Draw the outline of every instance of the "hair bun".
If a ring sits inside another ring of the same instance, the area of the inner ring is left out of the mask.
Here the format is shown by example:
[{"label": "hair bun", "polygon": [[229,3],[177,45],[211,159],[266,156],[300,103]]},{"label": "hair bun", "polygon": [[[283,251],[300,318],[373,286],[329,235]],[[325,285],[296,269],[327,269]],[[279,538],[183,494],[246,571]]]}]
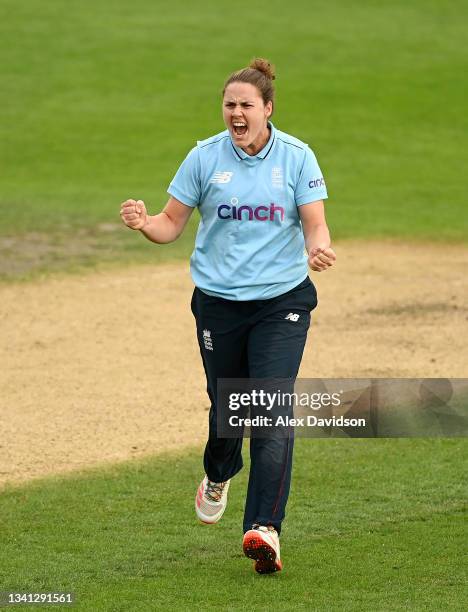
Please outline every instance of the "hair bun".
[{"label": "hair bun", "polygon": [[275,80],[275,69],[273,65],[267,60],[263,58],[255,58],[250,62],[249,67],[263,73],[265,76],[271,80]]}]

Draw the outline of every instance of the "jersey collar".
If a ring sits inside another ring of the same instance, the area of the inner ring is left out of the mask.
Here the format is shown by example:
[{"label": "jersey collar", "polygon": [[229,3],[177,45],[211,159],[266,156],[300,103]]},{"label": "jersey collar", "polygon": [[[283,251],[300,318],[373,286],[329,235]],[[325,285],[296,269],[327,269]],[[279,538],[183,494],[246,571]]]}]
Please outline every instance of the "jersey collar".
[{"label": "jersey collar", "polygon": [[235,157],[239,161],[246,159],[253,159],[257,158],[261,159],[265,159],[270,152],[273,147],[276,137],[276,130],[274,126],[271,122],[268,122],[271,131],[270,133],[270,137],[267,143],[262,150],[260,150],[257,154],[252,156],[247,154],[242,148],[238,147],[233,143],[232,138],[230,138],[231,143]]}]

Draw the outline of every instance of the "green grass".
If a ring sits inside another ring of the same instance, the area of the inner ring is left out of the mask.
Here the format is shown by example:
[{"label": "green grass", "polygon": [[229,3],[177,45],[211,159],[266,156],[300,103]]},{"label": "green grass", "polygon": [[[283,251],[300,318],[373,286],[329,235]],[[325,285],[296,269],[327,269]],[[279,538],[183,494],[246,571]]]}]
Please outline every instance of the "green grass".
[{"label": "green grass", "polygon": [[[110,260],[141,260],[149,255],[143,239],[132,236],[135,246],[128,248],[129,240],[116,231],[111,238],[99,234],[99,225],[117,222],[119,203],[128,197],[143,197],[153,213],[161,209],[167,198],[166,189],[177,168],[195,142],[223,129],[219,93],[225,77],[255,55],[265,55],[278,65],[276,126],[310,143],[316,151],[329,187],[328,218],[335,238],[394,237],[413,240],[464,241],[468,235],[464,174],[467,161],[466,85],[461,77],[468,69],[466,52],[468,5],[459,0],[449,3],[421,0],[406,2],[293,0],[284,19],[285,3],[274,0],[267,5],[243,2],[221,7],[215,0],[201,0],[195,9],[187,1],[169,4],[147,0],[98,0],[92,3],[71,3],[60,0],[18,2],[4,0],[0,7],[0,74],[4,92],[1,117],[0,237],[19,236],[24,244],[31,242],[31,233],[39,233],[44,241],[73,240],[78,229],[111,243]],[[80,261],[81,254],[60,250],[63,267]],[[90,265],[104,258],[98,247],[83,257]],[[174,247],[171,257],[186,257],[187,244]],[[191,242],[196,223],[191,224],[187,241]],[[7,257],[5,267],[15,264]]]},{"label": "green grass", "polygon": [[116,466],[66,478],[56,477],[16,488],[9,487],[0,494],[2,545],[0,552],[0,590],[43,591],[73,591],[77,597],[77,610],[177,610],[200,609],[239,610],[243,609],[388,611],[393,610],[465,610],[468,604],[464,587],[463,551],[466,540],[464,517],[466,445],[464,440],[298,440],[292,492],[282,536],[283,573],[271,576],[257,576],[241,551],[241,523],[247,472],[246,468],[232,483],[229,505],[221,524],[211,527],[198,524],[193,513],[193,495],[202,471],[200,450]]}]

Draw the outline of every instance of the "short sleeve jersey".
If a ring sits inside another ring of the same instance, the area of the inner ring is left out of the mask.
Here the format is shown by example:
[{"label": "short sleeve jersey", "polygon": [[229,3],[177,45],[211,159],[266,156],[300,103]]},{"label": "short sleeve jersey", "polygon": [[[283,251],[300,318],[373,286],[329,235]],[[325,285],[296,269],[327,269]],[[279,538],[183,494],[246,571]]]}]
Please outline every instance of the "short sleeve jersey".
[{"label": "short sleeve jersey", "polygon": [[191,275],[196,286],[209,295],[240,301],[272,298],[289,291],[306,278],[308,272],[304,241],[298,208],[303,205],[327,198],[325,182],[313,151],[303,142],[278,130],[270,123],[270,138],[265,147],[252,157],[234,144],[228,130],[197,143],[180,166],[168,189],[168,193],[187,206],[198,207],[201,218],[191,259]]}]

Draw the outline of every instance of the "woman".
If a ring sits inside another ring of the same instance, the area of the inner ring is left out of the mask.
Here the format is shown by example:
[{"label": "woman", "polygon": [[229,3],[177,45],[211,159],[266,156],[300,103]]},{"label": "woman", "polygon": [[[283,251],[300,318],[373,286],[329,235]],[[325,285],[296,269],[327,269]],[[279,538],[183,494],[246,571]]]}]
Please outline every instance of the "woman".
[{"label": "woman", "polygon": [[[146,238],[158,244],[173,242],[181,234],[194,208],[198,207],[201,218],[191,262],[191,273],[195,285],[192,306],[211,405],[209,417],[209,436],[204,455],[205,476],[198,489],[195,501],[196,514],[201,521],[211,524],[219,521],[225,509],[230,480],[242,467],[242,438],[218,438],[217,380],[221,378],[280,378],[294,381],[299,368],[310,322],[310,313],[317,304],[315,289],[308,276],[307,266],[318,272],[328,269],[336,260],[325,219],[323,200],[328,196],[323,177],[312,150],[301,141],[276,129],[270,121],[274,107],[273,68],[267,60],[257,58],[246,68],[233,73],[226,81],[223,91],[223,117],[227,130],[196,144],[181,165],[168,189],[170,197],[163,211],[150,217],[142,200],[128,200],[121,205],[121,218],[128,227],[142,232]],[[255,561],[255,570],[261,574],[281,570],[279,538],[290,486],[293,440],[290,436],[252,437],[250,443],[251,466],[244,518],[243,552]]]}]

